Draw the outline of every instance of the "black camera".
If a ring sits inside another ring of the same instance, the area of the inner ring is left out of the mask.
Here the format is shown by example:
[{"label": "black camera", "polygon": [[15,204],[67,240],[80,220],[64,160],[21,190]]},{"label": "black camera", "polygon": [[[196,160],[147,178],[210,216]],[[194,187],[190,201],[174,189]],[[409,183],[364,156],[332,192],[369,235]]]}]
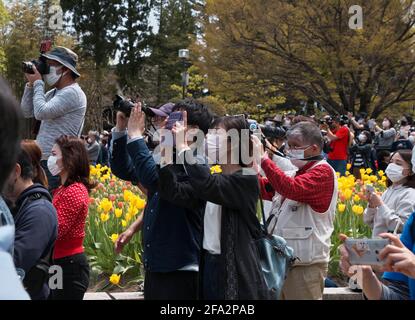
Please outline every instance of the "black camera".
[{"label": "black camera", "polygon": [[126,117],[130,117],[132,108],[134,107],[135,103],[134,101],[128,100],[119,95],[116,95],[116,97],[114,101],[113,102],[113,109],[116,111],[120,111],[125,114]]},{"label": "black camera", "polygon": [[269,139],[281,139],[285,138],[286,134],[286,132],[284,128],[278,126],[266,125],[261,125],[259,126],[264,136]]},{"label": "black camera", "polygon": [[22,62],[22,69],[24,73],[30,74],[34,74],[33,67],[34,66],[35,66],[39,73],[43,75],[49,74],[50,70],[50,66],[48,65],[45,57],[41,56],[38,60],[34,60],[27,62]]},{"label": "black camera", "polygon": [[[119,95],[115,95],[117,96],[113,102],[113,109],[116,111],[120,111],[124,113],[126,117],[130,117],[132,108],[134,107],[136,102],[132,100],[125,99],[125,98]],[[148,106],[147,107],[143,101],[141,109],[146,115],[151,117],[155,115],[154,114]]]}]

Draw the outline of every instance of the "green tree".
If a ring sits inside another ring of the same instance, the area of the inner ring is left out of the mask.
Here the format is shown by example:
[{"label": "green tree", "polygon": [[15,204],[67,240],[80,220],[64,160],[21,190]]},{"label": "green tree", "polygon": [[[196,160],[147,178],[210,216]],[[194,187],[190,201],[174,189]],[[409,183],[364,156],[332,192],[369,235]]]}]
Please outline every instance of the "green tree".
[{"label": "green tree", "polygon": [[95,64],[95,68],[99,69],[107,66],[111,58],[114,58],[117,47],[117,29],[121,22],[120,8],[122,0],[62,0],[61,3],[63,10],[70,13],[71,18],[71,22],[76,31],[76,34],[84,55],[92,57]]},{"label": "green tree", "polygon": [[158,32],[152,39],[150,64],[154,67],[154,86],[156,90],[156,94],[158,104],[174,97],[175,93],[170,87],[174,84],[179,85],[181,82],[181,74],[184,70],[182,65],[178,57],[178,51],[189,47],[195,38],[196,32],[196,21],[193,12],[193,5],[190,1],[184,0],[157,0],[156,9],[159,21],[159,28]]},{"label": "green tree", "polygon": [[129,88],[133,91],[139,90],[144,84],[143,74],[144,65],[149,55],[149,40],[153,30],[149,24],[149,17],[152,6],[152,1],[146,0],[126,0],[122,2],[121,12],[123,17],[123,23],[118,32],[118,40],[120,43],[120,61],[117,67],[120,80],[121,86]]},{"label": "green tree", "polygon": [[411,7],[412,1],[395,0],[387,1],[370,0],[363,3],[364,22],[362,31],[349,29],[349,8],[356,3],[346,0],[295,0],[291,1],[279,0],[207,0],[206,5],[205,34],[203,50],[204,63],[208,71],[210,86],[216,86],[215,91],[235,98],[238,94],[244,96],[272,87],[277,89],[270,94],[289,95],[319,102],[330,113],[339,113],[365,111],[376,117],[388,108],[415,100],[415,58],[412,50],[415,35],[414,31],[415,17]]}]

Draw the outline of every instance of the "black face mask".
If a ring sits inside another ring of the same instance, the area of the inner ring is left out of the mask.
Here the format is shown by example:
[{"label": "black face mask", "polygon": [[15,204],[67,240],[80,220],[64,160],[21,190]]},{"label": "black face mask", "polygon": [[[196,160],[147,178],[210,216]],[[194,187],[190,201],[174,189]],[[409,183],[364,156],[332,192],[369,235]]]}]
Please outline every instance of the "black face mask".
[{"label": "black face mask", "polygon": [[407,124],[407,121],[403,121],[405,120],[401,121],[401,126],[407,126],[408,122]]}]

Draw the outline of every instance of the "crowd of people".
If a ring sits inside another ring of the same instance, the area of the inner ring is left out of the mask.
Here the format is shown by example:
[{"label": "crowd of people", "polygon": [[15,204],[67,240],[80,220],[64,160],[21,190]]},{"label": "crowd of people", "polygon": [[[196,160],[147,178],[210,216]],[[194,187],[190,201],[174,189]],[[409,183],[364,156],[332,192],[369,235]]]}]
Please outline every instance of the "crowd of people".
[{"label": "crowd of people", "polygon": [[[59,47],[44,55],[50,67],[50,73],[42,77],[34,66],[34,74],[25,74],[28,81],[20,106],[13,97],[6,83],[0,81],[0,153],[7,156],[0,157],[0,247],[1,280],[0,299],[82,300],[89,285],[89,265],[83,246],[90,191],[96,186],[90,179],[90,165],[108,164],[117,177],[137,185],[147,197],[145,210],[116,240],[114,250],[118,254],[141,229],[143,235],[144,297],[149,300],[179,300],[322,299],[327,274],[338,194],[338,175],[354,174],[360,180],[360,169],[385,170],[389,186],[382,196],[372,193],[363,220],[373,228],[373,235],[389,239],[391,243],[380,253],[386,260],[383,276],[386,282],[381,282],[370,266],[363,266],[363,292],[368,299],[415,299],[415,236],[413,219],[415,210],[415,152],[413,146],[415,134],[410,116],[404,115],[397,126],[386,116],[381,126],[365,115],[324,116],[320,119],[291,114],[269,117],[262,125],[245,115],[215,116],[205,104],[191,99],[165,104],[158,108],[142,108],[141,103],[132,104],[130,112],[117,111],[115,127],[109,132],[90,131],[87,136],[81,136],[87,103],[85,95],[76,80],[80,75],[76,69],[77,55],[68,49]],[[257,215],[258,201],[264,201],[265,214],[272,233],[285,239],[297,258],[289,270],[278,298],[268,286],[263,275],[260,255],[256,244],[265,234]],[[36,141],[19,139],[19,117],[33,117],[41,122]],[[49,268],[53,265],[62,269],[62,283],[51,287]],[[350,263],[347,249],[341,246],[342,269],[346,275],[350,273]],[[53,89],[45,93],[44,79]],[[402,232],[401,240],[389,232]],[[212,171],[212,166],[218,165],[221,171]],[[351,164],[351,173],[346,171],[347,162]]]}]

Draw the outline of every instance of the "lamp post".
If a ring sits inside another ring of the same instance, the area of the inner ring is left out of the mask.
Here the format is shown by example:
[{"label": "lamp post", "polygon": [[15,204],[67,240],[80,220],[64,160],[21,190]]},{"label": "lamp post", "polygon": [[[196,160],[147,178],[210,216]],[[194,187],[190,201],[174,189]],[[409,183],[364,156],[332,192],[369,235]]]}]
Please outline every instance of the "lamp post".
[{"label": "lamp post", "polygon": [[180,49],[178,55],[182,62],[184,71],[183,70],[182,77],[182,87],[183,89],[182,96],[184,100],[186,96],[186,89],[189,83],[189,76],[188,69],[190,65],[189,59],[190,57],[190,51],[187,49]]}]

